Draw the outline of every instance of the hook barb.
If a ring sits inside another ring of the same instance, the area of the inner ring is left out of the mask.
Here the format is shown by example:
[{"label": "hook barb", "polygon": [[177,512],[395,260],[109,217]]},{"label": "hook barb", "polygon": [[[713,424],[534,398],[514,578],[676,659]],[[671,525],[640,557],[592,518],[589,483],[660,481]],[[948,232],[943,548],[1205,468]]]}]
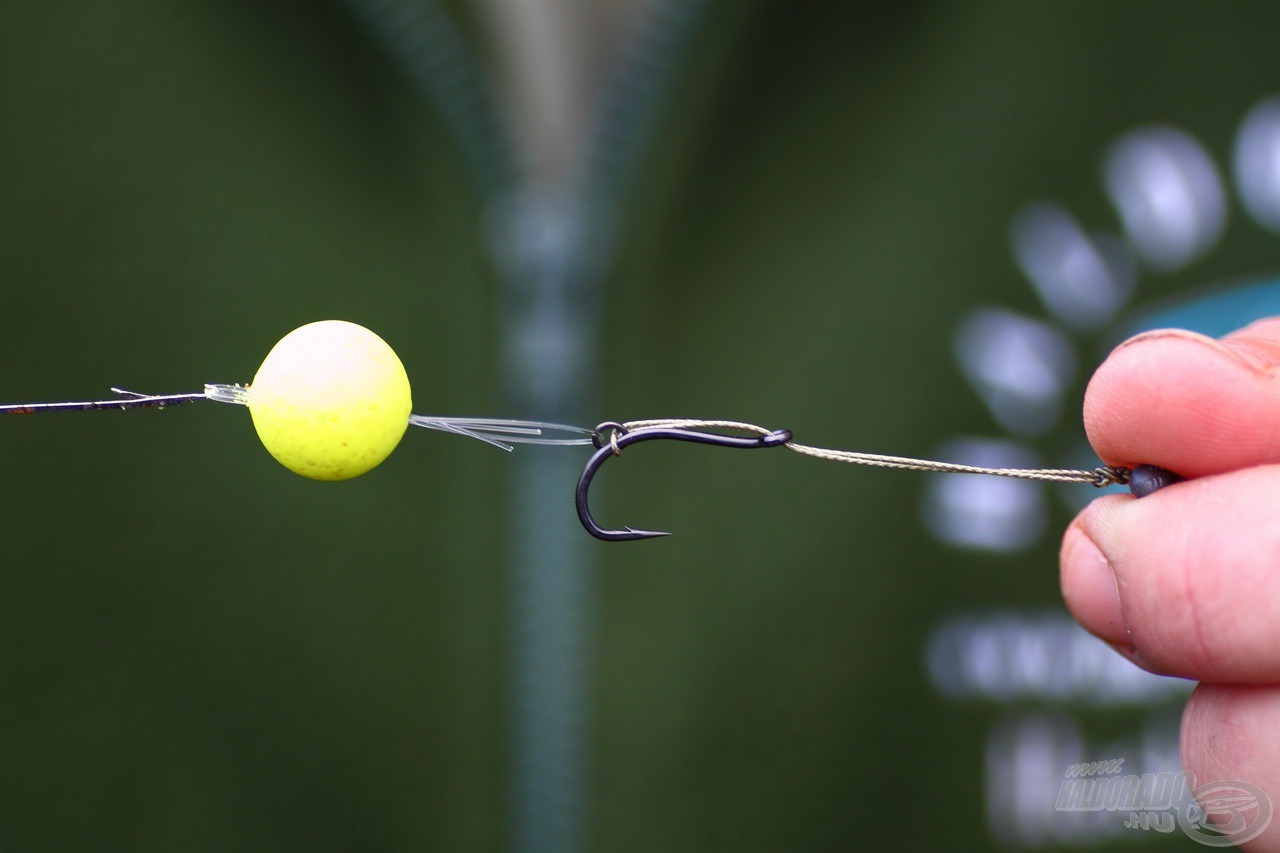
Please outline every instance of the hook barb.
[{"label": "hook barb", "polygon": [[[782,446],[792,440],[791,430],[782,429],[754,437],[732,436],[681,428],[651,427],[628,430],[621,424],[607,423],[597,427],[595,434],[596,451],[587,463],[578,482],[576,493],[576,506],[579,519],[589,534],[603,541],[626,541],[668,536],[668,532],[625,527],[616,529],[604,528],[597,523],[590,512],[588,497],[590,487],[601,466],[610,458],[620,454],[625,447],[645,441],[664,439],[690,442],[730,448],[753,449]],[[606,430],[613,430],[612,438],[605,442],[603,435]]]}]

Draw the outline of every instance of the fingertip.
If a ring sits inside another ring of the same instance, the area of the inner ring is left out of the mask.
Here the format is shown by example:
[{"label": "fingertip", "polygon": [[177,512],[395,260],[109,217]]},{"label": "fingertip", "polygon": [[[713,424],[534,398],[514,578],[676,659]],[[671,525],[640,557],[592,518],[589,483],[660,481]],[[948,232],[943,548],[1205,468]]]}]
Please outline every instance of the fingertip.
[{"label": "fingertip", "polygon": [[1280,341],[1280,315],[1261,318],[1255,320],[1238,330],[1227,335],[1223,340],[1229,340],[1241,335],[1253,335],[1265,337],[1275,341]]},{"label": "fingertip", "polygon": [[1097,544],[1090,539],[1078,519],[1068,529],[1064,537],[1060,553],[1060,582],[1062,595],[1069,611],[1084,628],[1108,643],[1129,643],[1129,632],[1124,619],[1115,572]]},{"label": "fingertip", "polygon": [[1184,708],[1181,733],[1182,746],[1185,762],[1202,778],[1233,778],[1221,774],[1240,772],[1240,765],[1257,753],[1259,747],[1271,748],[1280,759],[1280,686],[1200,683],[1195,689]]},{"label": "fingertip", "polygon": [[1280,804],[1280,686],[1201,684],[1195,689],[1183,712],[1181,732],[1181,751],[1184,767],[1192,773],[1198,789],[1212,788],[1213,783],[1244,783],[1256,789],[1263,810],[1241,810],[1242,825],[1234,825],[1237,838],[1250,840],[1241,846],[1248,850],[1280,850],[1280,821],[1271,820],[1273,809]]},{"label": "fingertip", "polygon": [[1256,321],[1241,329],[1228,335],[1222,339],[1222,344],[1238,357],[1246,361],[1257,370],[1265,374],[1272,374],[1277,365],[1280,365],[1280,317],[1272,317]]},{"label": "fingertip", "polygon": [[1280,319],[1254,325],[1222,340],[1179,329],[1162,329],[1138,335],[1117,347],[1096,371],[1085,392],[1083,417],[1086,433],[1096,452],[1109,464],[1133,468],[1144,462],[1194,477],[1280,459],[1280,435],[1271,426],[1280,420],[1280,392],[1275,383],[1275,369],[1280,363]]},{"label": "fingertip", "polygon": [[[1179,484],[1142,499],[1121,495],[1101,497],[1082,512],[1064,538],[1062,574],[1063,598],[1084,627],[1109,642],[1138,665],[1158,673],[1190,678],[1251,683],[1270,682],[1280,670],[1280,593],[1271,582],[1273,562],[1267,555],[1280,553],[1280,530],[1272,522],[1276,511],[1280,466],[1264,466]],[[1091,542],[1114,575],[1120,613],[1127,636],[1108,628],[1108,612],[1101,607],[1103,581],[1085,575],[1091,553],[1078,542],[1077,534]]]}]

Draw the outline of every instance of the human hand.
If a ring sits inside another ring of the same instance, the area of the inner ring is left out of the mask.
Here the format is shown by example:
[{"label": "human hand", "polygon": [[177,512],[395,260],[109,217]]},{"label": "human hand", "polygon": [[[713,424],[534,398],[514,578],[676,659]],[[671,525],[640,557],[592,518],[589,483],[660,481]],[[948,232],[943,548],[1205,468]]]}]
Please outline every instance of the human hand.
[{"label": "human hand", "polygon": [[[1118,347],[1095,373],[1085,395],[1084,422],[1091,445],[1108,465],[1131,467],[1142,462],[1166,468],[1188,478],[1139,500],[1125,494],[1097,499],[1074,520],[1064,536],[1060,557],[1062,594],[1075,619],[1134,663],[1152,672],[1200,681],[1183,713],[1181,743],[1183,764],[1200,782],[1236,779],[1259,787],[1280,810],[1280,317],[1256,323],[1219,341],[1188,332],[1167,329],[1137,336]],[[1244,847],[1251,850],[1280,850],[1279,815],[1266,832]]]}]

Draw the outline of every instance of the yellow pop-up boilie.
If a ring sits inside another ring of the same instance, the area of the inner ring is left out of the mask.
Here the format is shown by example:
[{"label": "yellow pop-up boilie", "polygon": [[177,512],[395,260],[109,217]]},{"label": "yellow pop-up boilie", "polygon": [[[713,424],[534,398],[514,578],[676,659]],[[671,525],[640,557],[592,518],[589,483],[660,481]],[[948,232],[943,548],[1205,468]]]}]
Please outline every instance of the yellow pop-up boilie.
[{"label": "yellow pop-up boilie", "polygon": [[284,466],[303,476],[319,480],[337,481],[356,477],[377,466],[392,453],[407,429],[412,406],[409,379],[396,353],[378,335],[354,323],[334,320],[306,324],[283,337],[267,355],[248,389],[248,405],[257,434],[268,452]]}]

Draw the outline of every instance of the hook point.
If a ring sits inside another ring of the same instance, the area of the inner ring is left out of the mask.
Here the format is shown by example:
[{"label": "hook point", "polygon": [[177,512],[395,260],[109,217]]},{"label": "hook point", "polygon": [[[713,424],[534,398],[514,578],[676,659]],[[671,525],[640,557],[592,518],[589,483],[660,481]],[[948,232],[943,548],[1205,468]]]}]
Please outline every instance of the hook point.
[{"label": "hook point", "polygon": [[628,527],[618,530],[611,530],[598,528],[587,528],[591,534],[602,541],[633,541],[670,536],[671,532],[640,529],[636,529]]}]

